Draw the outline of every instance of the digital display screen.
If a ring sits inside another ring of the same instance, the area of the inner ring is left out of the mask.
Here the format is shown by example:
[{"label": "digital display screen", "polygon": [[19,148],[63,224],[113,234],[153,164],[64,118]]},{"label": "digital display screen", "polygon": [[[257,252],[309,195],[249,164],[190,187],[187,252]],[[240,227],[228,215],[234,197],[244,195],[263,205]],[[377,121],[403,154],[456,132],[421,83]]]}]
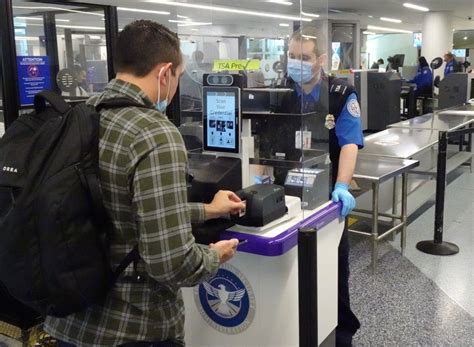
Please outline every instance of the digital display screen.
[{"label": "digital display screen", "polygon": [[452,55],[453,53],[456,57],[461,58],[465,58],[466,56],[466,49],[452,49]]},{"label": "digital display screen", "polygon": [[413,46],[417,48],[421,48],[422,46],[422,33],[414,33],[413,36]]},{"label": "digital display screen", "polygon": [[288,174],[287,179],[286,177],[285,185],[290,185],[303,187],[309,187],[313,186],[315,181],[316,177],[315,175],[306,175],[298,174],[292,173],[294,174]]},{"label": "digital display screen", "polygon": [[226,88],[220,87],[207,87],[203,89],[204,107],[204,112],[203,116],[205,145],[204,148],[207,150],[211,150],[238,153],[240,136],[239,131],[239,89],[231,87]]}]

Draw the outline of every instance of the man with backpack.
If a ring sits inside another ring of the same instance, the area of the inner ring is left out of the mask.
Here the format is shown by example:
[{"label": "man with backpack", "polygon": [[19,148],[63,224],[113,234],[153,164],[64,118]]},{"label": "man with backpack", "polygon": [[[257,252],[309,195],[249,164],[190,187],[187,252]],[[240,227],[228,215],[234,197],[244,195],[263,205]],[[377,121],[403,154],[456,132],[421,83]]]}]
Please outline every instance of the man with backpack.
[{"label": "man with backpack", "polygon": [[[110,257],[112,268],[116,268],[138,244],[139,258],[120,275],[103,302],[63,318],[47,316],[44,329],[60,341],[59,345],[162,346],[184,346],[184,306],[180,288],[195,285],[215,275],[219,265],[233,257],[238,243],[236,239],[218,242],[207,247],[197,246],[191,232],[191,221],[200,221],[238,212],[245,206],[233,192],[219,191],[210,204],[192,204],[187,201],[186,177],[187,157],[183,141],[177,129],[164,114],[168,104],[175,94],[183,68],[179,39],[176,34],[159,24],[144,19],[128,24],[118,36],[114,61],[117,74],[101,94],[90,98],[87,103],[100,111],[99,175],[104,205],[114,225],[115,233],[111,241]],[[120,99],[124,107],[101,107],[108,102]]]}]

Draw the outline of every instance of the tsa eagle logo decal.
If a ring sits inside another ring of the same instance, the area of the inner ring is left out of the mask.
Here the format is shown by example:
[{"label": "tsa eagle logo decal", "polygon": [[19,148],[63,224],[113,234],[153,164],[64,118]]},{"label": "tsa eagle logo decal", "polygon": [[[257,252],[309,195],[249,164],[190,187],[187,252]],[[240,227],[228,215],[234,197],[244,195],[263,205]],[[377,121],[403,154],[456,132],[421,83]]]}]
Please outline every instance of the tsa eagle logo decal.
[{"label": "tsa eagle logo decal", "polygon": [[208,324],[218,331],[229,334],[238,334],[248,328],[252,322],[255,314],[255,297],[248,281],[236,268],[228,264],[223,264],[214,278],[196,287],[194,293],[196,304],[201,315]]},{"label": "tsa eagle logo decal", "polygon": [[225,317],[233,317],[240,311],[240,307],[232,302],[240,303],[247,290],[243,289],[231,292],[227,291],[225,285],[221,284],[218,285],[219,288],[215,288],[207,282],[204,282],[203,285],[208,295],[215,298],[208,301],[211,307],[216,314]]}]

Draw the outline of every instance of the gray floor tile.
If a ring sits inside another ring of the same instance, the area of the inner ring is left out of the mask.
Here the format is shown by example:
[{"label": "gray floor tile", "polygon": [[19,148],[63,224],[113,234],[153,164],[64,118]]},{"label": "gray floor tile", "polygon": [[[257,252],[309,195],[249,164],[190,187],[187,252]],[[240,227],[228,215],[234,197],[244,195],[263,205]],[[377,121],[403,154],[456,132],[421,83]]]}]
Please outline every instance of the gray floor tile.
[{"label": "gray floor tile", "polygon": [[353,309],[360,320],[362,327],[354,338],[354,346],[469,346],[474,345],[474,318],[461,308],[432,281],[406,258],[401,256],[399,252],[385,242],[381,243],[379,270],[373,276],[370,269],[370,257],[368,241],[351,234],[352,247],[351,252],[351,297]]},{"label": "gray floor tile", "polygon": [[379,267],[376,274],[372,275],[370,265],[370,245],[367,239],[356,235],[351,235],[351,298],[354,311],[361,321],[362,327],[354,339],[354,346],[474,346],[474,178],[474,174],[470,174],[468,168],[459,168],[452,177],[446,192],[444,223],[444,240],[456,243],[460,248],[460,252],[453,256],[444,257],[425,254],[416,249],[416,242],[433,239],[434,221],[434,206],[430,207],[410,224],[407,229],[407,246],[404,258],[399,251],[399,235],[391,242],[381,242],[379,253]]}]

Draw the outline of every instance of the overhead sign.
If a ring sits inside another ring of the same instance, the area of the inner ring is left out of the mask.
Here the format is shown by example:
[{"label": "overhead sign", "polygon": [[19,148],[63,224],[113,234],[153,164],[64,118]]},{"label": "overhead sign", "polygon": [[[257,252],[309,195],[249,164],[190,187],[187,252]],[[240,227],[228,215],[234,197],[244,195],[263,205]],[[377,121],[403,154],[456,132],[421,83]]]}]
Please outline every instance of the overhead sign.
[{"label": "overhead sign", "polygon": [[260,60],[255,59],[248,60],[244,59],[242,60],[214,60],[213,69],[214,72],[225,71],[232,71],[243,70],[247,71],[252,70],[260,70]]},{"label": "overhead sign", "polygon": [[47,90],[51,89],[50,69],[48,57],[46,56],[18,56],[17,61],[18,79],[20,95],[20,100],[21,106],[32,105],[34,100],[34,96],[39,92],[43,90]]}]

